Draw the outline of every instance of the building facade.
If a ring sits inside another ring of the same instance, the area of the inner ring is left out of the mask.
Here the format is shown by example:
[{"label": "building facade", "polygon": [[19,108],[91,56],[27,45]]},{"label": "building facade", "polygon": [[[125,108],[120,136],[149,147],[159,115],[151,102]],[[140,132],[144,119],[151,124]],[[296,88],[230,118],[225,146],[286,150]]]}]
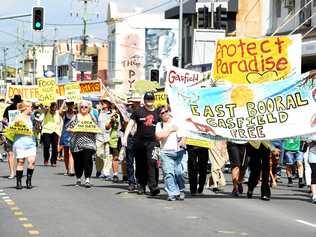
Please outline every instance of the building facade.
[{"label": "building facade", "polygon": [[109,81],[117,88],[126,93],[132,90],[134,83],[138,80],[150,80],[151,76],[152,70],[159,70],[159,81],[163,78],[167,66],[172,65],[172,59],[178,55],[178,22],[173,20],[165,20],[162,15],[156,14],[137,14],[137,12],[123,13],[118,11],[116,4],[109,2],[108,9],[108,15],[107,19],[108,27],[109,55]]}]

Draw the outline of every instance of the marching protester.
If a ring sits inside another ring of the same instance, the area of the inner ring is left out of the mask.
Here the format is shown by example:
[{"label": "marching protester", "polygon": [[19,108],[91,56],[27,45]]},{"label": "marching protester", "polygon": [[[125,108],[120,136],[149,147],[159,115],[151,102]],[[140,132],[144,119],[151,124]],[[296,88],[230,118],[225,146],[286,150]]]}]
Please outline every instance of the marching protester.
[{"label": "marching protester", "polygon": [[270,159],[269,161],[270,154],[270,150],[271,144],[266,141],[262,142],[254,141],[249,141],[247,148],[247,153],[250,158],[249,165],[250,171],[250,175],[248,181],[248,186],[247,197],[252,199],[254,190],[258,183],[261,176],[261,200],[268,201],[270,200],[271,194],[269,183],[270,167]]},{"label": "marching protester", "polygon": [[[57,103],[53,101],[50,105],[49,109],[45,108],[44,109],[45,115],[43,123],[42,134],[43,146],[44,153],[43,151],[44,157],[44,165],[47,166],[50,159],[51,165],[52,167],[56,167],[57,158],[58,154],[58,144],[62,129],[62,119],[60,115],[60,111],[57,110]],[[50,153],[50,146],[51,148],[51,156]]]},{"label": "marching protester", "polygon": [[247,142],[245,141],[235,141],[231,142],[227,142],[227,149],[231,166],[231,171],[233,186],[232,195],[237,197],[243,193],[243,182],[244,176],[247,166],[247,158],[246,154]]},{"label": "marching protester", "polygon": [[25,158],[28,162],[27,170],[26,189],[32,189],[32,177],[35,166],[36,152],[36,143],[35,138],[33,135],[33,123],[31,119],[32,109],[32,104],[27,102],[22,102],[17,105],[17,110],[21,111],[21,115],[17,117],[13,123],[21,123],[25,124],[28,129],[29,129],[30,133],[29,135],[23,135],[17,134],[14,136],[13,147],[14,155],[17,160],[16,177],[17,184],[16,185],[16,189],[22,189],[22,181]]},{"label": "marching protester", "polygon": [[167,107],[162,107],[158,109],[160,117],[162,121],[158,123],[157,122],[155,134],[158,141],[160,141],[160,158],[162,162],[162,166],[164,177],[165,190],[168,194],[168,201],[174,201],[177,199],[184,200],[185,196],[184,191],[185,187],[184,172],[182,165],[182,159],[185,152],[185,140],[178,127],[170,115]]},{"label": "marching protester", "polygon": [[311,177],[308,178],[311,179],[311,185],[312,199],[312,203],[315,204],[316,204],[316,135],[313,135],[309,138],[308,143],[309,141],[308,157],[308,161],[311,171]]},{"label": "marching protester", "polygon": [[[12,104],[7,107],[4,112],[3,117],[3,123],[4,127],[7,127],[11,121],[9,121],[9,111],[13,111],[17,110],[17,104],[22,102],[22,100],[21,95],[14,95],[13,99],[11,100],[12,102]],[[12,147],[13,146],[12,141],[8,140],[6,142],[5,148],[6,146],[6,151],[8,154],[8,160],[9,174],[8,179],[12,179],[15,177],[14,172],[14,156],[13,152]]]},{"label": "marching protester", "polygon": [[96,135],[96,148],[97,146],[96,155],[96,177],[101,177],[106,179],[110,179],[111,177],[111,169],[112,163],[110,153],[110,148],[109,144],[110,136],[110,129],[111,113],[110,108],[111,104],[110,100],[106,97],[102,97],[100,101],[101,105],[101,108],[97,121],[102,133]]},{"label": "marching protester", "polygon": [[119,133],[121,128],[120,117],[120,116],[116,108],[112,108],[111,118],[109,126],[110,129],[109,140],[110,153],[112,157],[112,162],[113,178],[113,182],[117,183],[119,180],[118,174],[119,168]]},{"label": "marching protester", "polygon": [[154,150],[157,145],[157,142],[155,136],[155,127],[158,121],[159,117],[158,112],[154,106],[154,102],[155,98],[153,92],[146,92],[144,96],[144,106],[137,109],[131,116],[131,118],[126,128],[122,143],[125,148],[127,145],[127,139],[132,130],[133,126],[137,123],[137,130],[135,136],[135,149],[136,171],[136,177],[138,185],[138,194],[146,194],[146,184],[149,187],[151,196],[159,195],[160,191],[158,187],[158,173],[157,160],[154,159]]},{"label": "marching protester", "polygon": [[190,189],[191,195],[196,195],[197,193],[202,194],[204,189],[205,181],[206,183],[207,171],[207,167],[209,156],[208,149],[206,148],[191,145],[187,145],[188,157],[188,170]]},{"label": "marching protester", "polygon": [[91,107],[91,102],[87,101],[83,101],[79,103],[79,112],[72,120],[69,124],[68,129],[72,134],[70,141],[70,146],[74,159],[74,164],[76,179],[77,177],[76,186],[81,185],[81,178],[84,172],[85,180],[85,187],[90,188],[91,186],[90,180],[93,168],[93,160],[92,156],[96,153],[96,136],[95,131],[88,131],[88,129],[84,129],[82,130],[76,131],[76,125],[79,125],[87,123],[97,126],[96,122],[90,113]]},{"label": "marching protester", "polygon": [[292,171],[293,167],[298,170],[299,181],[298,185],[300,189],[301,188],[304,187],[303,178],[304,171],[303,162],[304,159],[303,152],[300,151],[301,147],[301,140],[298,136],[294,138],[290,138],[284,139],[284,141],[283,146],[285,151],[286,165],[286,173],[288,180],[288,185],[293,184]]},{"label": "marching protester", "polygon": [[[134,166],[135,154],[134,149],[135,139],[135,135],[137,128],[136,122],[131,129],[130,135],[129,133],[127,140],[126,155],[126,165],[128,180],[128,186],[129,184],[128,191],[132,193],[135,189],[136,182],[135,177]],[[130,115],[140,107],[140,101],[131,99],[129,99],[128,103],[128,107],[127,109]]]},{"label": "marching protester", "polygon": [[[63,121],[63,127],[60,139],[60,145],[64,152],[64,160],[66,171],[64,175],[74,176],[74,163],[72,155],[70,151],[70,137],[71,135],[67,130],[68,123],[72,120],[75,115],[74,108],[74,102],[72,101],[68,101],[66,100],[63,104],[61,110],[61,114]],[[63,108],[66,104],[67,109],[64,112]]]}]

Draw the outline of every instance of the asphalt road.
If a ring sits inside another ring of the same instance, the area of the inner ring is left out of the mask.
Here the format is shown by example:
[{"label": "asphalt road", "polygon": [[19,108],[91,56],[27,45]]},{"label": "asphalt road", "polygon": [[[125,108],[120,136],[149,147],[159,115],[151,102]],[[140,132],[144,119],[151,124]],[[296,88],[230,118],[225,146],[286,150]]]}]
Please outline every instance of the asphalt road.
[{"label": "asphalt road", "polygon": [[[8,175],[6,163],[0,163],[0,192],[0,237],[17,237],[32,236],[55,237],[107,237],[126,236],[130,237],[193,236],[257,236],[316,237],[316,205],[311,204],[309,195],[305,189],[298,189],[296,185],[292,187],[282,184],[272,191],[272,198],[270,202],[261,201],[257,189],[253,199],[249,200],[244,196],[235,199],[229,195],[231,188],[230,181],[222,193],[215,194],[207,189],[203,195],[192,197],[188,194],[185,201],[167,202],[164,191],[156,198],[127,193],[127,184],[116,184],[98,179],[91,180],[94,186],[90,189],[74,186],[75,178],[63,176],[63,163],[59,161],[56,168],[41,166],[43,159],[39,159],[34,175],[33,184],[35,188],[31,190],[24,189],[20,191],[15,189],[15,180],[9,180],[4,177]],[[25,186],[25,176],[23,182]]]}]

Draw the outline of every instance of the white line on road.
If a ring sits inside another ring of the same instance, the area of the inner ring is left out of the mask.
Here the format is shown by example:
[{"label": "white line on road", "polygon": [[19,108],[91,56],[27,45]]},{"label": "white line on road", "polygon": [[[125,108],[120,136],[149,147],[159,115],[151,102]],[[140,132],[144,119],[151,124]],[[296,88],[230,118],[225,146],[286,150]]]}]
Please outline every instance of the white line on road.
[{"label": "white line on road", "polygon": [[303,220],[296,220],[296,222],[298,222],[302,224],[303,224],[316,228],[316,225]]}]

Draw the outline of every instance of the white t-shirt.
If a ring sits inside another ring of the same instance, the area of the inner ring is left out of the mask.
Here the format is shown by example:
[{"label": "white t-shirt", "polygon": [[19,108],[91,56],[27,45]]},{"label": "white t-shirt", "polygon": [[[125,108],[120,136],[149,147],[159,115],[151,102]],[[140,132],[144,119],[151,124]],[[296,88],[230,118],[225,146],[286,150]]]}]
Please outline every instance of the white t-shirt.
[{"label": "white t-shirt", "polygon": [[[180,128],[177,130],[179,131],[170,133],[168,137],[160,141],[160,147],[162,151],[171,151],[173,152],[178,151],[184,149],[180,147],[179,146],[179,142],[181,138],[182,136],[183,138],[183,133]],[[160,122],[156,124],[156,132],[166,131],[168,129],[172,127],[177,125],[176,122],[171,121],[172,122],[167,123],[164,123]]]}]

